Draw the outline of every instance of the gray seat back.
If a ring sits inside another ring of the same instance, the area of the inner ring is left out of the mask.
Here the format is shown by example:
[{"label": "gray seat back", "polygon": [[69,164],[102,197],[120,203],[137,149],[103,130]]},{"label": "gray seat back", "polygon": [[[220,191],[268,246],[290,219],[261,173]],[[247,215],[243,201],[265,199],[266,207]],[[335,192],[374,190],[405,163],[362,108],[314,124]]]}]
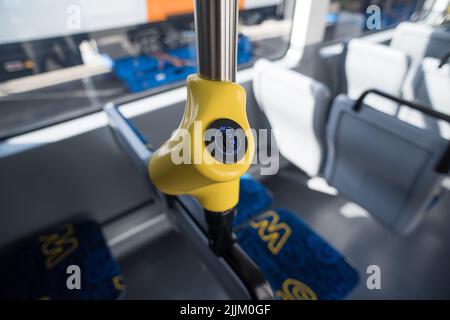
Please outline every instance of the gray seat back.
[{"label": "gray seat back", "polygon": [[265,114],[272,128],[281,154],[288,160],[310,176],[317,176],[321,171],[324,160],[325,148],[325,126],[330,105],[330,93],[326,86],[308,77],[265,60],[259,60],[254,67],[255,72],[253,83],[255,97],[260,107]]},{"label": "gray seat back", "polygon": [[[410,60],[406,54],[398,50],[393,49],[387,46],[357,39],[349,41],[345,65],[345,71],[347,83],[347,95],[352,99],[357,99],[365,91],[369,89],[378,89],[394,95],[400,95],[404,79],[408,71],[410,64]],[[367,104],[379,110],[392,115],[396,115],[398,107],[397,104],[381,97],[373,96],[367,98]]]},{"label": "gray seat back", "polygon": [[[411,83],[405,83],[403,94],[407,100],[416,101],[423,105],[445,114],[450,114],[450,64],[448,63],[441,65],[440,59],[430,58],[425,58],[421,64],[417,68]],[[434,119],[421,113],[403,106],[399,113],[399,118],[402,120],[424,129],[426,129],[437,132],[443,137],[450,140],[450,126],[448,123]]]},{"label": "gray seat back", "polygon": [[436,173],[434,169],[447,147],[447,141],[432,133],[410,125],[396,118],[366,106],[356,113],[353,109],[354,101],[344,95],[340,95],[334,100],[327,129],[328,155],[325,168],[325,177],[330,185],[334,186],[339,192],[368,211],[385,225],[400,233],[406,233],[412,230],[417,224],[426,211],[435,191],[440,185],[444,175]]},{"label": "gray seat back", "polygon": [[422,23],[403,22],[397,26],[390,44],[391,47],[406,53],[412,58],[414,64],[416,63],[420,63],[423,58],[428,57],[440,58],[450,49],[450,32]]}]

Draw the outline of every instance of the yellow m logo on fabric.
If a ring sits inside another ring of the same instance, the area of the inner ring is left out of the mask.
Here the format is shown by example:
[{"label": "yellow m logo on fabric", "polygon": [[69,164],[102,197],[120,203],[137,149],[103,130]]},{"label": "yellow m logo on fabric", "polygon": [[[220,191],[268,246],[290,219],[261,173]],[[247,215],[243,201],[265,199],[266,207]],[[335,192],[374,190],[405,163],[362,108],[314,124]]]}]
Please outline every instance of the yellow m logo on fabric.
[{"label": "yellow m logo on fabric", "polygon": [[275,255],[279,253],[290,236],[292,232],[290,226],[285,223],[279,223],[280,217],[275,211],[269,211],[258,217],[256,220],[250,222],[250,226],[255,229],[258,229],[258,234],[261,239],[267,243],[267,247],[272,254]]},{"label": "yellow m logo on fabric", "polygon": [[123,276],[119,275],[115,276],[112,279],[113,284],[116,290],[123,291],[125,288],[124,280]]},{"label": "yellow m logo on fabric", "polygon": [[73,225],[66,225],[61,233],[57,233],[46,235],[39,237],[39,239],[42,243],[41,248],[42,253],[46,258],[45,263],[47,270],[50,270],[63,260],[78,248],[78,241],[74,234],[74,230]]},{"label": "yellow m logo on fabric", "polygon": [[300,281],[293,279],[288,279],[284,281],[282,289],[276,292],[276,295],[283,300],[318,300],[317,296],[313,290],[308,286]]}]

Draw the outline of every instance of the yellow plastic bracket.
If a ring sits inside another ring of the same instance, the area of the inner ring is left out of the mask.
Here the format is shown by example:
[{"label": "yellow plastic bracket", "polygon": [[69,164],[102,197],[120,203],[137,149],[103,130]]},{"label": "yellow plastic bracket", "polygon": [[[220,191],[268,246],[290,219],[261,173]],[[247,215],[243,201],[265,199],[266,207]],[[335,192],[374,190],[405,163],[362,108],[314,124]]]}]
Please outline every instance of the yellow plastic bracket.
[{"label": "yellow plastic bracket", "polygon": [[[206,210],[214,212],[222,212],[232,209],[237,205],[239,198],[239,179],[249,168],[253,160],[255,147],[254,140],[246,114],[246,92],[240,85],[229,82],[214,81],[206,80],[197,75],[190,75],[187,80],[187,87],[188,93],[186,109],[180,125],[169,140],[154,153],[149,165],[149,171],[151,179],[157,188],[168,195],[190,195],[196,197],[201,204]],[[244,157],[236,163],[223,163],[217,160],[207,151],[204,139],[204,133],[213,122],[219,119],[229,119],[237,123],[243,130],[247,139],[247,147]],[[174,154],[177,159],[182,158],[188,160],[181,163],[174,161]]]}]

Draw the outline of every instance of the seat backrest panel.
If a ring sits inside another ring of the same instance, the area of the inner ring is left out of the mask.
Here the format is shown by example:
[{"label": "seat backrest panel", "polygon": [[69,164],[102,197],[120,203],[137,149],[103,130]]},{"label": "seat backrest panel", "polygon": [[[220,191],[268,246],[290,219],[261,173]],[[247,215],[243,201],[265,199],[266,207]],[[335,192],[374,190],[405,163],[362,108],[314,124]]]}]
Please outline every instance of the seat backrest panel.
[{"label": "seat backrest panel", "polygon": [[315,176],[320,173],[325,152],[325,126],[329,108],[330,94],[326,86],[310,78],[288,69],[284,68],[266,60],[260,60],[255,64],[254,93],[260,107],[269,121],[274,133],[281,154],[287,159],[310,176]]},{"label": "seat backrest panel", "polygon": [[390,44],[391,47],[402,51],[409,55],[412,59],[414,63],[419,63],[423,58],[428,57],[441,58],[450,48],[450,32],[438,29],[435,27],[421,23],[403,22],[397,26]]},{"label": "seat backrest panel", "polygon": [[[410,60],[406,54],[398,50],[393,49],[387,46],[357,39],[355,39],[349,42],[345,64],[345,70],[347,82],[347,95],[352,99],[358,99],[363,92],[369,89],[378,89],[394,95],[400,95],[404,79],[408,71],[410,64]],[[372,96],[367,99],[367,104],[383,112],[393,115],[397,114],[397,104],[379,96]]]},{"label": "seat backrest panel", "polygon": [[[403,94],[407,100],[414,101],[438,111],[446,114],[450,114],[450,64],[448,63],[439,68],[441,62],[439,59],[431,58],[425,58],[421,64],[416,68],[413,80],[409,83],[405,83]],[[399,113],[399,118],[402,120],[424,129],[430,130],[438,133],[443,137],[450,140],[450,126],[447,122],[440,121],[408,108],[402,107]]]},{"label": "seat backrest panel", "polygon": [[447,145],[446,141],[433,133],[417,128],[367,106],[357,113],[352,110],[354,101],[345,96],[341,95],[336,98],[332,108],[327,134],[328,154],[325,170],[325,176],[330,185],[334,186],[341,193],[366,209],[387,226],[399,232],[406,232],[412,229],[420,219],[433,193],[442,180],[442,176],[436,173],[434,169]]}]

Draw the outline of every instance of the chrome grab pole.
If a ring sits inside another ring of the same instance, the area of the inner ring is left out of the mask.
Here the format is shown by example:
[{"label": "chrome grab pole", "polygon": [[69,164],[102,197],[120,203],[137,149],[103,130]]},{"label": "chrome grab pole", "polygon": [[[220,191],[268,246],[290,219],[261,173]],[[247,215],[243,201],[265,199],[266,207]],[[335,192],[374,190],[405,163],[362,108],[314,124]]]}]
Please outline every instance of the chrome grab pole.
[{"label": "chrome grab pole", "polygon": [[[237,0],[195,0],[195,23],[197,38],[197,52],[199,71],[199,76],[206,80],[226,82],[235,82],[237,63],[237,35],[238,11]],[[233,218],[237,210],[233,208],[224,212],[212,212],[205,210],[205,216],[208,227],[211,249],[219,256],[225,255],[233,247],[232,224]]]},{"label": "chrome grab pole", "polygon": [[[187,196],[169,197],[168,206],[180,229],[186,233],[200,248],[203,256],[210,267],[218,276],[224,286],[238,299],[247,298],[266,300],[274,298],[271,286],[260,269],[234,239],[232,232],[231,220],[234,214],[234,209],[223,213],[214,212],[205,218],[201,216],[205,211],[194,198]],[[237,63],[237,27],[238,11],[237,0],[195,0],[195,13],[198,38],[198,61],[200,77],[206,80],[229,82],[235,82]],[[120,113],[116,106],[105,107],[111,126],[120,146],[135,159],[141,169],[147,174],[149,158],[153,156],[152,151],[147,149],[146,143],[139,132]],[[151,187],[161,199],[167,199],[152,183]],[[238,87],[234,85],[221,83],[226,87]],[[216,256],[208,248],[208,242]]]},{"label": "chrome grab pole", "polygon": [[237,36],[238,14],[238,7],[237,0],[195,0],[195,21],[197,36],[197,45],[199,73],[202,78],[209,80],[235,82],[236,78],[237,64]]}]

